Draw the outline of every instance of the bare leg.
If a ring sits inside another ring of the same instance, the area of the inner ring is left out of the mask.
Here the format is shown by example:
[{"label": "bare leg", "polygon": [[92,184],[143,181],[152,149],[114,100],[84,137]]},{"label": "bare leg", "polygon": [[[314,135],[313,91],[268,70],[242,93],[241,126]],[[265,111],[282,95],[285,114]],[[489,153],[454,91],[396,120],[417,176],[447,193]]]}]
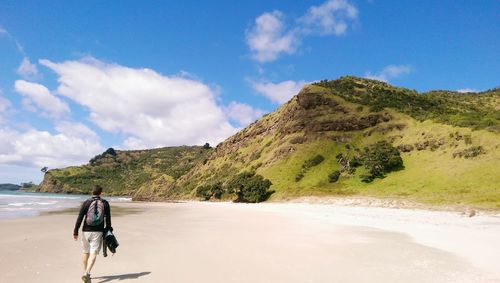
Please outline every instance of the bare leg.
[{"label": "bare leg", "polygon": [[89,256],[89,253],[83,253],[83,266],[84,272],[87,268]]},{"label": "bare leg", "polygon": [[90,272],[96,260],[97,254],[95,253],[90,253],[90,255],[87,262],[86,269],[86,271],[89,275],[90,273]]}]

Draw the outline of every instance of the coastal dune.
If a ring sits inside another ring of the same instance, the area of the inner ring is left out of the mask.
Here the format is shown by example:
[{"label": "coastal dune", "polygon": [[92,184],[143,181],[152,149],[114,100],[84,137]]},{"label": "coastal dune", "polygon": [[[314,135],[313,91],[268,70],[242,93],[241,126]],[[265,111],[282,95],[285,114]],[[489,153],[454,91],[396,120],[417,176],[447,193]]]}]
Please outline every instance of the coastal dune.
[{"label": "coastal dune", "polygon": [[[92,282],[333,282],[500,282],[500,272],[494,267],[500,260],[500,244],[497,238],[500,233],[500,217],[493,215],[481,215],[471,218],[452,213],[413,210],[309,204],[245,204],[188,202],[184,203],[118,203],[111,207],[115,212],[113,224],[120,246],[115,256],[99,257],[92,273]],[[25,218],[0,220],[3,232],[0,241],[0,282],[79,282],[82,271],[80,242],[72,240],[72,231],[77,213],[68,212]]]}]

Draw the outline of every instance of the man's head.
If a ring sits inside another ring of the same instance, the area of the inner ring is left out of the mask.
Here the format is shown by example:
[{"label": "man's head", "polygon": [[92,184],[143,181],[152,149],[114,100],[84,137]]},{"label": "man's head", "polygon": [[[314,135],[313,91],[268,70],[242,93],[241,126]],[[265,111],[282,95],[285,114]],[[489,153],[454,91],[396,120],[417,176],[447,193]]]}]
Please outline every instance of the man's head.
[{"label": "man's head", "polygon": [[97,195],[97,196],[101,195],[102,191],[103,190],[101,186],[97,185],[95,185],[92,192],[93,195]]}]

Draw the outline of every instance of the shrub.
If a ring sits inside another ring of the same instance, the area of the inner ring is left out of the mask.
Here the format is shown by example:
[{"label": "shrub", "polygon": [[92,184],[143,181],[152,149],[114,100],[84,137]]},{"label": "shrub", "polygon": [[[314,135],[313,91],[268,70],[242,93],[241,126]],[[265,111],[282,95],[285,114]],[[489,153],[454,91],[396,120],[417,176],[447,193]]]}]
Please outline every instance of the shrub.
[{"label": "shrub", "polygon": [[272,184],[268,179],[264,179],[261,175],[257,175],[253,172],[244,172],[237,175],[227,183],[229,187],[227,191],[236,195],[235,202],[248,202],[253,203],[265,201],[269,197],[272,192],[267,191]]},{"label": "shrub", "polygon": [[485,154],[486,152],[482,146],[474,146],[460,151],[453,153],[453,157],[463,157],[467,159],[469,159],[479,156],[477,155]]},{"label": "shrub", "polygon": [[328,178],[330,183],[334,183],[338,181],[339,178],[341,173],[339,173],[341,172],[337,170],[335,171],[330,174],[329,174]]},{"label": "shrub", "polygon": [[367,176],[362,176],[362,180],[365,182],[371,182],[375,178],[382,178],[386,175],[384,174],[392,171],[397,170],[403,167],[403,163],[399,150],[386,141],[380,141],[370,146],[365,148],[364,153],[362,157],[365,168],[368,169],[369,173]]},{"label": "shrub", "polygon": [[21,187],[24,189],[31,188],[35,186],[36,185],[32,182],[29,182],[25,183],[21,183]]},{"label": "shrub", "polygon": [[216,183],[211,186],[211,192],[214,198],[219,199],[221,199],[224,192],[220,183]]},{"label": "shrub", "polygon": [[353,156],[351,160],[350,158],[350,165],[353,169],[354,168],[358,167],[362,165],[362,161],[360,157],[358,156]]},{"label": "shrub", "polygon": [[199,186],[196,190],[196,196],[202,198],[202,199],[207,201],[211,199],[213,197],[220,200],[224,192],[220,183],[214,183],[214,184]]},{"label": "shrub", "polygon": [[201,198],[205,200],[209,200],[212,196],[212,195],[210,191],[210,186],[206,185],[207,186],[199,186],[196,190],[196,196]]},{"label": "shrub", "polygon": [[316,155],[316,156],[310,159],[305,161],[302,167],[305,169],[309,169],[310,168],[318,165],[324,161],[324,157],[321,155]]},{"label": "shrub", "polygon": [[116,158],[117,154],[115,150],[112,148],[108,148],[106,151],[101,154],[99,154],[92,158],[89,162],[91,166],[97,165],[97,164],[99,160],[107,155],[109,155],[113,157],[114,158]]},{"label": "shrub", "polygon": [[117,156],[117,155],[116,151],[112,148],[108,148],[102,155],[104,155],[108,154],[112,156]]},{"label": "shrub", "polygon": [[296,175],[295,180],[297,182],[298,182],[304,177],[304,173],[302,170]]},{"label": "shrub", "polygon": [[373,181],[374,180],[374,176],[371,174],[364,174],[360,175],[360,177],[362,181],[363,182],[368,183]]},{"label": "shrub", "polygon": [[[341,170],[339,171],[343,172],[346,172],[353,175],[356,170],[356,168],[362,165],[362,161],[357,152],[353,152],[349,146],[347,154],[344,157],[344,154],[340,153],[336,155],[337,162],[339,163]],[[353,150],[356,151],[357,147]]]},{"label": "shrub", "polygon": [[295,181],[297,182],[301,180],[304,176],[307,171],[312,167],[316,166],[323,162],[325,158],[321,155],[316,155],[316,156],[310,159],[306,160],[303,164],[301,169],[297,175],[296,174]]}]

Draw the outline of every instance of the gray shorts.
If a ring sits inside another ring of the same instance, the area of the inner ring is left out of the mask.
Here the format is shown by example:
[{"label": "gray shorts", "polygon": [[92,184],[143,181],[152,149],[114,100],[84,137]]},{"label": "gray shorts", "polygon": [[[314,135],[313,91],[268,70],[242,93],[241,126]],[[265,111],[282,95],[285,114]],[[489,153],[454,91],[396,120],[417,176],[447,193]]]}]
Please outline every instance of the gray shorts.
[{"label": "gray shorts", "polygon": [[92,253],[99,254],[100,250],[101,250],[102,242],[103,232],[83,232],[82,235],[81,240],[83,253]]}]

